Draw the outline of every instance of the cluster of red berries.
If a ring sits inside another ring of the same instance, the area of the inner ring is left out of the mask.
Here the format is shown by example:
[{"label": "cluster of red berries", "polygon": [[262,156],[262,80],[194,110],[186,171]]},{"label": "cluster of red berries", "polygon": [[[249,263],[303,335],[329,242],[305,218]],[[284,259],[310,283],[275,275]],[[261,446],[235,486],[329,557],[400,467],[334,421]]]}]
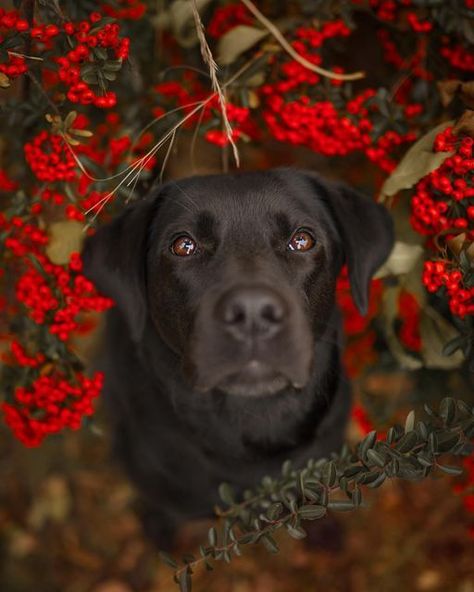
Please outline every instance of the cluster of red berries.
[{"label": "cluster of red berries", "polygon": [[435,152],[455,151],[455,154],[447,158],[440,167],[422,179],[417,185],[412,201],[412,210],[411,223],[416,231],[427,236],[434,236],[442,232],[447,233],[447,238],[460,232],[466,232],[468,240],[474,240],[474,157],[473,153],[474,139],[468,136],[460,137],[454,135],[451,126],[438,135],[434,143]]},{"label": "cluster of red berries", "polygon": [[27,354],[24,348],[17,340],[13,340],[10,345],[11,353],[14,362],[20,366],[24,367],[35,368],[39,366],[45,362],[45,356],[40,352],[32,356]]},{"label": "cluster of red berries", "polygon": [[89,84],[82,79],[81,66],[95,62],[94,51],[101,48],[118,61],[114,69],[120,69],[120,62],[128,57],[130,42],[129,38],[120,38],[120,26],[116,23],[107,23],[101,26],[102,14],[95,12],[90,15],[89,19],[76,23],[69,22],[64,25],[64,30],[71,42],[75,43],[75,47],[63,56],[57,58],[56,61],[59,66],[58,75],[59,79],[69,87],[67,94],[68,99],[74,103],[79,103],[84,105],[93,104],[97,107],[110,108],[116,106],[116,96],[114,92],[109,91],[102,95],[96,94]]},{"label": "cluster of red berries", "polygon": [[[254,135],[248,124],[250,123],[250,109],[245,107],[240,107],[231,103],[226,103],[226,112],[228,119],[232,126],[233,136],[234,141],[239,139],[244,134],[248,136],[250,135]],[[227,134],[221,129],[208,129],[204,135],[204,138],[209,142],[221,146],[225,146],[229,141]],[[245,134],[246,130],[250,133]],[[215,102],[217,104],[217,96]]]},{"label": "cluster of red berries", "polygon": [[216,8],[206,30],[207,34],[213,38],[218,39],[230,30],[239,25],[251,25],[253,21],[252,16],[243,4],[238,3]]},{"label": "cluster of red berries", "polygon": [[114,2],[114,6],[107,4],[102,5],[102,10],[107,16],[122,20],[138,20],[143,16],[147,8],[146,4],[138,0],[118,0],[118,2]]},{"label": "cluster of red berries", "polygon": [[368,158],[387,172],[392,171],[397,164],[391,153],[401,144],[413,141],[415,137],[414,133],[401,134],[390,129],[374,141],[371,135],[373,124],[369,117],[371,111],[370,100],[375,94],[371,89],[364,91],[346,104],[343,111],[351,115],[341,114],[331,101],[320,101],[312,102],[310,98],[304,95],[295,100],[285,101],[283,97],[276,93],[267,85],[261,90],[266,97],[266,108],[263,113],[264,118],[270,132],[277,140],[307,147],[316,152],[329,156],[343,156],[356,151],[363,151]]},{"label": "cluster of red berries", "polygon": [[[469,242],[474,241],[474,152],[474,139],[468,136],[458,136],[453,133],[452,128],[450,126],[436,136],[433,148],[435,152],[453,152],[441,166],[418,182],[411,203],[412,212],[411,223],[414,229],[431,240],[438,235],[443,235],[447,241],[462,233]],[[445,289],[450,308],[453,314],[463,317],[474,313],[474,286],[465,285],[464,276],[457,262],[453,260],[437,260],[424,263],[423,282],[429,292],[436,292],[441,289]]]},{"label": "cluster of red berries", "polygon": [[10,251],[16,258],[22,258],[30,254],[38,254],[48,242],[48,238],[46,232],[38,227],[36,224],[27,223],[20,216],[14,216],[9,220],[0,212],[0,231],[6,235],[4,240],[5,252]]},{"label": "cluster of red berries", "polygon": [[103,383],[103,373],[96,373],[92,378],[88,378],[79,372],[75,373],[73,380],[68,379],[61,373],[57,372],[49,375],[39,375],[29,387],[16,387],[14,392],[13,401],[3,403],[1,407],[7,424],[19,440],[29,447],[38,447],[47,435],[55,434],[66,428],[76,430],[81,427],[83,417],[92,415],[94,411],[93,406],[93,401],[100,393]]},{"label": "cluster of red berries", "polygon": [[474,314],[474,287],[465,286],[464,281],[463,274],[455,263],[451,261],[426,261],[424,265],[424,269],[422,277],[423,282],[427,290],[432,293],[436,292],[441,289],[445,289],[451,312],[456,315],[462,318]]},{"label": "cluster of red berries", "polygon": [[[24,32],[28,30],[29,26],[28,22],[19,15],[18,10],[6,11],[0,7],[0,42],[4,39],[7,34],[13,32],[14,34]],[[28,69],[24,57],[19,55],[15,55],[15,52],[7,52],[8,61],[5,63],[0,63],[0,72],[13,79],[25,73]]]},{"label": "cluster of red berries", "polygon": [[24,146],[25,157],[32,171],[39,180],[48,182],[61,181],[71,181],[75,179],[76,174],[75,170],[76,166],[75,160],[69,147],[65,141],[60,135],[53,134],[43,130]]},{"label": "cluster of red berries", "polygon": [[440,55],[446,59],[452,67],[462,71],[471,73],[474,72],[474,56],[471,48],[466,48],[460,44],[449,45],[445,44],[440,49]]},{"label": "cluster of red berries", "polygon": [[47,323],[49,331],[63,341],[67,340],[72,332],[76,331],[79,326],[77,319],[80,313],[93,311],[101,312],[111,307],[113,303],[110,299],[97,294],[94,285],[80,273],[82,269],[82,264],[79,254],[72,254],[68,268],[53,264],[43,256],[36,256],[38,264],[42,266],[44,273],[40,273],[36,268],[31,267],[24,272],[19,279],[16,289],[16,297],[26,308],[30,317],[38,324]]},{"label": "cluster of red berries", "polygon": [[[91,13],[88,20],[77,22],[65,22],[60,27],[54,24],[35,24],[30,28],[28,22],[21,18],[17,11],[5,11],[0,8],[0,42],[5,40],[2,29],[6,29],[6,33],[21,33],[24,39],[28,38],[34,43],[38,53],[53,53],[52,58],[59,67],[57,73],[48,68],[47,61],[44,70],[45,77],[51,84],[60,81],[68,87],[67,98],[72,102],[86,105],[91,104],[101,108],[110,108],[116,106],[116,94],[111,91],[96,93],[84,79],[82,69],[88,66],[99,68],[103,67],[106,71],[101,80],[107,80],[107,71],[114,72],[120,69],[122,61],[128,57],[130,42],[129,38],[120,36],[120,27],[117,23],[103,22],[103,15],[98,12]],[[25,57],[16,51],[7,51],[8,62],[0,64],[0,72],[11,78],[19,76],[27,71]],[[56,50],[53,39],[66,36],[71,49],[63,55],[55,56]],[[133,1],[125,10],[143,14],[144,6]],[[22,49],[20,40],[18,49]]]}]

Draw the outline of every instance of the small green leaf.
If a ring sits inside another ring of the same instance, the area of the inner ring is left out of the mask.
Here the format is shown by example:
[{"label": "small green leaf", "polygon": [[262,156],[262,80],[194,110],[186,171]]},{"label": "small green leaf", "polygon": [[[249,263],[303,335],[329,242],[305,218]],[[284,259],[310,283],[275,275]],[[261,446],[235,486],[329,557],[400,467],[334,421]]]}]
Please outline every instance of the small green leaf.
[{"label": "small green leaf", "polygon": [[234,492],[231,486],[227,483],[222,483],[219,487],[219,488],[218,492],[220,497],[223,502],[229,505],[230,505],[234,504],[235,498]]},{"label": "small green leaf", "polygon": [[169,566],[174,569],[178,569],[178,564],[170,555],[165,552],[161,551],[159,551],[159,556],[163,562],[167,564]]},{"label": "small green leaf", "polygon": [[337,477],[336,466],[334,461],[329,461],[323,466],[322,473],[322,482],[329,487],[333,487],[335,483]]},{"label": "small green leaf", "polygon": [[438,463],[437,466],[440,470],[450,475],[457,476],[461,475],[463,472],[463,468],[458,466],[454,466],[442,465]]},{"label": "small green leaf", "polygon": [[326,514],[326,507],[319,505],[305,505],[298,508],[298,513],[301,518],[307,520],[313,520],[318,519],[322,517]]},{"label": "small green leaf", "polygon": [[190,569],[187,565],[181,572],[179,576],[179,580],[178,581],[180,592],[191,592],[192,588],[191,574]]},{"label": "small green leaf", "polygon": [[213,527],[211,527],[208,532],[208,537],[209,543],[212,547],[216,546],[217,542],[217,532],[215,528]]},{"label": "small green leaf", "polygon": [[307,535],[306,531],[302,528],[298,526],[293,526],[289,524],[286,527],[288,532],[291,537],[297,540],[300,540],[306,537]]},{"label": "small green leaf", "polygon": [[360,451],[360,455],[362,459],[366,459],[367,451],[372,448],[376,441],[376,438],[377,434],[375,430],[373,430],[363,439],[359,446]]},{"label": "small green leaf", "polygon": [[418,441],[418,437],[416,431],[412,431],[405,434],[396,445],[396,449],[400,452],[405,453],[411,451]]},{"label": "small green leaf", "polygon": [[264,534],[260,539],[264,546],[270,553],[275,554],[279,552],[279,548],[276,542],[270,534]]},{"label": "small green leaf", "polygon": [[354,509],[354,505],[352,501],[348,500],[333,500],[328,503],[328,508],[333,510],[336,511],[349,511]]},{"label": "small green leaf", "polygon": [[373,449],[369,449],[367,452],[367,457],[372,463],[381,468],[385,467],[385,460],[382,454]]},{"label": "small green leaf", "polygon": [[271,505],[268,509],[266,513],[267,518],[272,521],[277,519],[281,514],[283,511],[283,504],[279,502],[276,502]]},{"label": "small green leaf", "polygon": [[415,424],[415,412],[416,411],[412,410],[408,413],[405,424],[405,433],[407,433],[411,431],[413,431]]}]

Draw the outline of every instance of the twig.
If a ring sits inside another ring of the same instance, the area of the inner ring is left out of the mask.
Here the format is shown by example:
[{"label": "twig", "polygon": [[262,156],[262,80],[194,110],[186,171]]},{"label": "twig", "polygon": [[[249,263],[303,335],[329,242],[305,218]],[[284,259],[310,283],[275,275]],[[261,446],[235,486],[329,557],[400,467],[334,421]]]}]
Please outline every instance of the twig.
[{"label": "twig", "polygon": [[357,80],[365,77],[365,73],[361,71],[350,74],[342,74],[333,72],[320,67],[312,63],[298,53],[286,40],[279,30],[269,19],[264,16],[251,0],[240,0],[248,9],[265,27],[275,38],[285,51],[296,61],[306,68],[327,78],[338,80]]},{"label": "twig", "polygon": [[17,57],[21,57],[27,59],[38,61],[44,61],[44,59],[40,57],[28,55],[13,51],[7,50],[7,53],[10,55]]},{"label": "twig", "polygon": [[196,0],[191,0],[192,8],[197,33],[200,44],[202,58],[209,68],[209,72],[213,90],[216,94],[221,108],[223,127],[230,145],[232,146],[233,154],[237,168],[240,163],[239,153],[233,137],[233,131],[227,115],[226,101],[223,90],[220,85],[217,76],[218,66],[215,61],[206,39],[204,27],[197,7]]},{"label": "twig", "polygon": [[[199,111],[205,107],[209,102],[215,98],[216,93],[214,92],[205,99],[197,103],[195,107],[178,122],[143,156],[125,170],[111,177],[103,179],[94,179],[98,181],[103,181],[118,177],[126,171],[129,171],[116,187],[88,210],[84,212],[86,215],[95,210],[94,220],[106,204],[113,196],[118,189],[127,181],[129,186],[140,174],[142,169],[170,137],[185,123]],[[262,56],[262,52],[258,52],[221,86],[223,90],[234,82]],[[84,167],[68,143],[69,148],[80,168],[85,171]]]}]

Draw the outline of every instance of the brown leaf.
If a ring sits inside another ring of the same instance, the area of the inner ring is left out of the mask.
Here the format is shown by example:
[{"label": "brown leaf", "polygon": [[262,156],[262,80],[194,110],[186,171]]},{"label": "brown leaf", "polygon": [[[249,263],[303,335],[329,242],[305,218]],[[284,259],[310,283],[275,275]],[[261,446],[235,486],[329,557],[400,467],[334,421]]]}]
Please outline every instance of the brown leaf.
[{"label": "brown leaf", "polygon": [[429,368],[450,369],[461,366],[464,361],[464,356],[461,350],[458,350],[449,356],[444,355],[442,351],[445,344],[459,336],[458,331],[443,317],[432,307],[426,306],[422,310],[420,322],[420,333],[422,340],[422,355],[425,367]]},{"label": "brown leaf", "polygon": [[461,99],[467,107],[473,109],[474,107],[474,81],[469,81],[471,82],[466,82],[462,83],[459,92]]},{"label": "brown leaf", "polygon": [[388,259],[382,267],[378,269],[375,277],[380,278],[392,275],[396,276],[407,273],[411,270],[418,260],[422,255],[424,251],[423,246],[410,244],[400,241],[396,241]]},{"label": "brown leaf", "polygon": [[70,257],[72,253],[80,251],[83,240],[85,236],[83,230],[83,226],[80,222],[73,220],[66,220],[54,223],[50,227],[50,241],[46,250],[48,256],[53,263],[61,265],[68,263]]},{"label": "brown leaf", "polygon": [[232,63],[243,53],[252,47],[261,40],[269,35],[267,30],[257,28],[245,25],[238,25],[223,35],[219,41],[218,50],[218,56],[217,60],[219,64],[228,65]]},{"label": "brown leaf", "polygon": [[2,72],[0,72],[0,88],[8,88],[11,84],[10,78],[5,74]]},{"label": "brown leaf", "polygon": [[474,110],[466,110],[456,123],[453,128],[453,133],[455,134],[464,133],[474,138]]},{"label": "brown leaf", "polygon": [[463,248],[466,237],[466,233],[461,233],[446,241],[450,249],[456,256],[459,255]]},{"label": "brown leaf", "polygon": [[461,85],[462,84],[460,80],[446,80],[440,81],[437,84],[441,102],[444,107],[448,106],[453,100]]},{"label": "brown leaf", "polygon": [[468,258],[471,262],[474,262],[474,243],[473,241],[467,249],[465,249],[465,252]]}]

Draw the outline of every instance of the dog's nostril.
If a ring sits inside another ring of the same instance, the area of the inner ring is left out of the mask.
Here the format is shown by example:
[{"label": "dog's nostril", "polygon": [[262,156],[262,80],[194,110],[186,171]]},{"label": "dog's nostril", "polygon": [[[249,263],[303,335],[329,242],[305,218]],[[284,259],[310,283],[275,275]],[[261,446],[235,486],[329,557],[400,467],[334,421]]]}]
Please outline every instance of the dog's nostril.
[{"label": "dog's nostril", "polygon": [[244,323],[246,318],[245,310],[237,303],[233,302],[230,306],[224,309],[224,313],[223,318],[224,322],[228,324],[237,324]]},{"label": "dog's nostril", "polygon": [[240,339],[249,337],[268,338],[276,334],[281,328],[284,323],[286,312],[286,306],[279,294],[268,288],[252,287],[231,290],[220,299],[216,308],[217,316],[226,326],[233,336]]},{"label": "dog's nostril", "polygon": [[261,315],[262,319],[271,323],[279,323],[283,320],[284,316],[284,312],[283,308],[276,303],[268,303],[261,309]]}]

